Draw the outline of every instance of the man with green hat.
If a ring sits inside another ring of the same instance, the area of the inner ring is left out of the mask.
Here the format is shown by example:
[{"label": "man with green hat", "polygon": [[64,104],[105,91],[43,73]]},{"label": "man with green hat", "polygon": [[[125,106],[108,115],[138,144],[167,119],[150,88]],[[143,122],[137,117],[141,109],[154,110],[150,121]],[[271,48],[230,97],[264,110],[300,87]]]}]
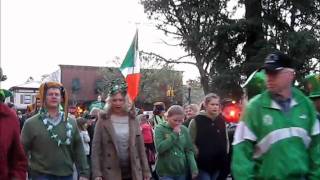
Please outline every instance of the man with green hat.
[{"label": "man with green hat", "polygon": [[261,93],[265,90],[266,90],[266,83],[265,85],[266,80],[266,76],[264,70],[260,71],[256,70],[251,74],[243,85],[240,86],[243,88],[245,88],[248,99],[250,99],[255,96]]},{"label": "man with green hat", "polygon": [[320,120],[320,75],[318,74],[310,74],[312,75],[308,75],[305,79],[305,90],[307,91],[309,98],[313,101],[317,111],[317,115],[319,120]]},{"label": "man with green hat", "polygon": [[[0,160],[0,176],[2,180],[21,179],[26,179],[27,159],[23,150],[22,145],[20,141],[20,130],[19,121],[14,111],[7,106],[3,101],[12,94],[8,91],[0,88],[0,133],[1,131],[0,140],[0,153],[1,151]],[[6,76],[3,75],[0,67],[0,81],[6,80]]]}]

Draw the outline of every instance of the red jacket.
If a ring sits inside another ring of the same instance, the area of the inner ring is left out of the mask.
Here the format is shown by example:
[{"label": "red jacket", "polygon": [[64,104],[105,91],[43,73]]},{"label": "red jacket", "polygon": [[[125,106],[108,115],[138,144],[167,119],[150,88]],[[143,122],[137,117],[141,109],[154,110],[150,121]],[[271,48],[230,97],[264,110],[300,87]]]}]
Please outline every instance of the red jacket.
[{"label": "red jacket", "polygon": [[17,116],[12,109],[11,109],[6,105],[0,102],[0,180],[10,180],[14,178],[21,180],[26,180],[27,163],[27,159],[24,152],[20,139],[20,131],[19,122]]},{"label": "red jacket", "polygon": [[151,125],[147,123],[144,123],[140,125],[141,131],[144,139],[144,143],[147,144],[153,143],[153,136],[152,127]]}]

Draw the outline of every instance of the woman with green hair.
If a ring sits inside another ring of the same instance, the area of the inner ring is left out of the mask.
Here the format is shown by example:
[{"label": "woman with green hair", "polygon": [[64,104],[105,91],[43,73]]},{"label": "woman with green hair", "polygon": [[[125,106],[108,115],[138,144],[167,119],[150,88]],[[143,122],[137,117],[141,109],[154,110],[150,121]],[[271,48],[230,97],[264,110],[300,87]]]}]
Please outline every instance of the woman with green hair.
[{"label": "woman with green hair", "polygon": [[129,105],[129,99],[127,95],[127,85],[123,82],[117,81],[113,81],[110,87],[106,104],[105,109],[99,113],[98,120],[96,124],[92,145],[92,154],[91,158],[92,162],[92,171],[94,180],[112,179],[113,180],[145,180],[150,179],[151,176],[145,151],[144,142],[141,133],[139,124],[136,120],[135,108]]}]

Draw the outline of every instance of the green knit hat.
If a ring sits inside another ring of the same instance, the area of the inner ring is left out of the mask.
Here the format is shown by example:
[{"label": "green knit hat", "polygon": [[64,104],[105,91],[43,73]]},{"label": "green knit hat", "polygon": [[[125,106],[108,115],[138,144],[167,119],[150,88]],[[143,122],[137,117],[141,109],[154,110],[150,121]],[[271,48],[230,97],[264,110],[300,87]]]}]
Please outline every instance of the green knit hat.
[{"label": "green knit hat", "polygon": [[[4,100],[8,97],[12,96],[12,93],[9,91],[4,89],[0,89],[0,102],[4,102]],[[1,66],[0,69],[0,81],[5,81],[7,79],[6,75],[4,75]]]},{"label": "green knit hat", "polygon": [[242,88],[246,88],[248,97],[250,98],[256,95],[262,93],[265,89],[266,91],[266,76],[264,70],[259,71],[257,70],[252,73],[243,85],[241,85]]},{"label": "green knit hat", "polygon": [[4,102],[4,101],[7,97],[11,97],[12,95],[13,94],[9,91],[4,89],[0,89],[0,102]]},{"label": "green knit hat", "polygon": [[7,78],[7,76],[3,74],[2,68],[0,66],[0,81],[5,81]]},{"label": "green knit hat", "polygon": [[308,94],[309,98],[319,98],[320,96],[320,75],[318,74],[313,74],[306,76],[305,81],[305,86],[304,86],[306,91]]}]

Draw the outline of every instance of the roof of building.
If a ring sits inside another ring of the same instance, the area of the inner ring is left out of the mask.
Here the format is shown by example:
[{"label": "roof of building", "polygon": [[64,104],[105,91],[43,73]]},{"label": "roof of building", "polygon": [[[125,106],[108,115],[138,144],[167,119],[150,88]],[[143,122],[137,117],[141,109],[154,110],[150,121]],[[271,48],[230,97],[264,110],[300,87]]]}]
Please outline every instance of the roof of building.
[{"label": "roof of building", "polygon": [[21,89],[38,89],[40,87],[41,83],[41,81],[28,81],[22,84],[11,87],[10,90]]}]

